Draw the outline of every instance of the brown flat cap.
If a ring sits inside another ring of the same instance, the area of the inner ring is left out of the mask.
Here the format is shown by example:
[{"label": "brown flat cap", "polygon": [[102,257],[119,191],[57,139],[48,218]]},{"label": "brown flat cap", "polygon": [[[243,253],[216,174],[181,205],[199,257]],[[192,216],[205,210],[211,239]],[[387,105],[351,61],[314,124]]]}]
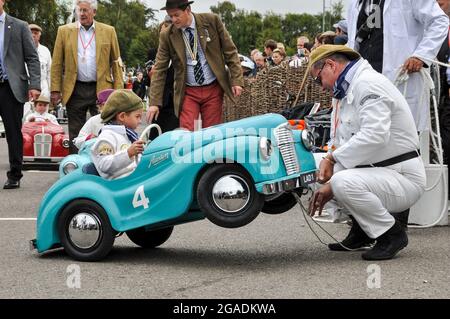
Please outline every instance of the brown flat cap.
[{"label": "brown flat cap", "polygon": [[30,24],[29,27],[30,30],[36,30],[42,32],[42,28],[36,24]]}]

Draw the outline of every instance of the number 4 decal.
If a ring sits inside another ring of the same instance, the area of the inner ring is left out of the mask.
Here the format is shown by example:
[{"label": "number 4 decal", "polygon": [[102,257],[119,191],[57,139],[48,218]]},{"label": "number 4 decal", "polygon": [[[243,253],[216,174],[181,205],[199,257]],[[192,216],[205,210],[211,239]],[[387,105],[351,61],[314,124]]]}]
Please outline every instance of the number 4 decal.
[{"label": "number 4 decal", "polygon": [[144,185],[143,185],[139,187],[135,193],[133,201],[133,207],[136,209],[140,207],[144,207],[144,209],[148,209],[149,207],[150,200],[146,197],[144,187]]}]

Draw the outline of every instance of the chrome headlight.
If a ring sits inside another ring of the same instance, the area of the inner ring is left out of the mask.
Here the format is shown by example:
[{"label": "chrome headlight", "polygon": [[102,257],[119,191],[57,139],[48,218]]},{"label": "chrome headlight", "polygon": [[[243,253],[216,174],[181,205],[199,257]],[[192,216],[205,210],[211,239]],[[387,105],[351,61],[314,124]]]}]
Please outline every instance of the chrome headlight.
[{"label": "chrome headlight", "polygon": [[64,164],[63,169],[64,174],[67,175],[74,171],[78,168],[78,165],[74,162],[68,162]]},{"label": "chrome headlight", "polygon": [[69,148],[70,144],[68,139],[64,139],[62,143],[62,146],[65,148]]},{"label": "chrome headlight", "polygon": [[313,150],[312,149],[314,145],[314,137],[313,133],[307,130],[303,130],[301,136],[303,145],[304,145],[306,149],[311,150]]},{"label": "chrome headlight", "polygon": [[261,156],[265,161],[269,160],[271,155],[272,155],[273,149],[271,141],[265,137],[261,137],[263,138],[260,138],[259,147]]}]

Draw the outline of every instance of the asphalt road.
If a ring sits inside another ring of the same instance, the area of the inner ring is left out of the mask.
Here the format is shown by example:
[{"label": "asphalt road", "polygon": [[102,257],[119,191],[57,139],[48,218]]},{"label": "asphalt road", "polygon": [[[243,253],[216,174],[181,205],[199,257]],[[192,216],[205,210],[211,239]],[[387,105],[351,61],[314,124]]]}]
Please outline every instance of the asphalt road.
[{"label": "asphalt road", "polygon": [[[75,263],[61,249],[42,255],[29,251],[28,240],[35,238],[35,220],[9,220],[8,218],[36,218],[41,198],[46,191],[58,178],[57,173],[25,171],[20,190],[0,190],[0,298],[221,298],[292,298],[450,298],[450,227],[409,231],[410,245],[393,260],[374,265],[361,259],[360,252],[334,253],[318,242],[307,226],[298,208],[279,216],[260,215],[255,221],[246,227],[235,230],[221,229],[206,220],[176,227],[170,240],[157,250],[147,251],[138,248],[124,236],[118,239],[109,258],[100,263]],[[0,184],[4,181],[7,168],[7,150],[5,138],[0,140]],[[350,229],[345,225],[323,224],[331,233],[342,239]],[[79,272],[79,280],[71,280]]]}]

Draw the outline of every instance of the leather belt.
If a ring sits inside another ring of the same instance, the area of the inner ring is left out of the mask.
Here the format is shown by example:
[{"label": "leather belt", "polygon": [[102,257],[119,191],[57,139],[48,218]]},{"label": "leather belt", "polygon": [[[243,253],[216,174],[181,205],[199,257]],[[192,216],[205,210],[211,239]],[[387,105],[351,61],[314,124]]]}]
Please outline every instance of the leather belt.
[{"label": "leather belt", "polygon": [[96,85],[96,82],[95,81],[89,82],[85,82],[77,80],[76,83],[84,85]]},{"label": "leather belt", "polygon": [[212,82],[208,84],[204,85],[194,86],[186,85],[187,87],[192,88],[202,88],[212,86],[218,83],[217,79]]},{"label": "leather belt", "polygon": [[356,166],[356,168],[366,168],[381,167],[385,167],[393,165],[412,159],[420,156],[420,151],[419,150],[415,151],[414,151],[403,154],[383,161],[376,163],[373,164]]}]

